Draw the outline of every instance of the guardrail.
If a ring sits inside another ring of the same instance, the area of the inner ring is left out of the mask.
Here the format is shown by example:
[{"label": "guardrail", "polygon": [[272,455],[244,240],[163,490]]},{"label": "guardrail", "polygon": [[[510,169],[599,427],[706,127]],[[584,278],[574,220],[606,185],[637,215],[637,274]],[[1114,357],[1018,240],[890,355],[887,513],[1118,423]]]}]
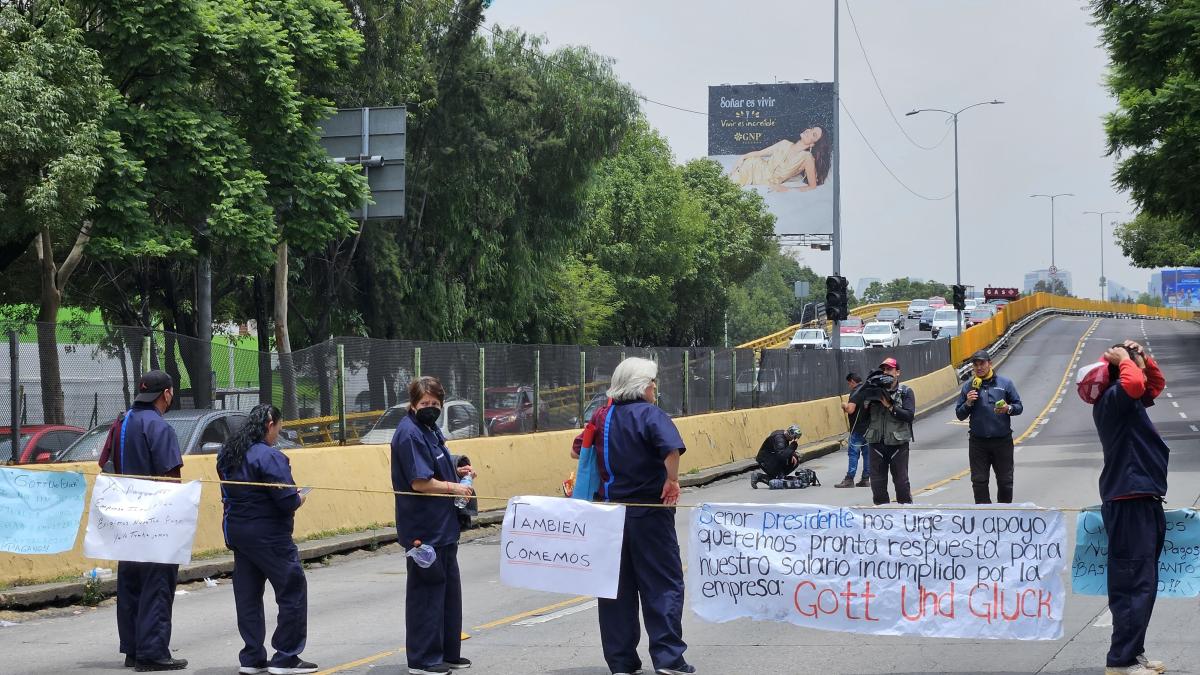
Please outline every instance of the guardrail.
[{"label": "guardrail", "polygon": [[[738,348],[761,349],[785,348],[789,343],[796,330],[811,325],[815,322],[809,322],[805,324],[796,324],[761,338],[739,345]],[[850,310],[849,315],[857,317],[863,317],[872,316],[882,309],[889,308],[906,309],[910,301],[898,301],[892,302],[876,303],[861,305]],[[830,321],[826,321],[826,329],[829,330]]]}]

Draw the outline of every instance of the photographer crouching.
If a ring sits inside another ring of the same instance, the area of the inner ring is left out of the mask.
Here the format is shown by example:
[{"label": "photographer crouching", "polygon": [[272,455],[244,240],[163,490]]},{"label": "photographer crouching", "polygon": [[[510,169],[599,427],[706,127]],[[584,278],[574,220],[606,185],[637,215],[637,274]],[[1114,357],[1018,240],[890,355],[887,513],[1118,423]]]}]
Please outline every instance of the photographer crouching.
[{"label": "photographer crouching", "polygon": [[845,408],[849,415],[862,405],[871,418],[865,436],[870,448],[870,478],[874,505],[889,503],[888,476],[889,471],[896,491],[896,503],[912,503],[909,475],[909,443],[913,438],[912,425],[915,415],[915,397],[911,388],[900,383],[900,368],[895,358],[888,357],[880,364],[879,369],[869,375],[863,385],[856,390]]}]

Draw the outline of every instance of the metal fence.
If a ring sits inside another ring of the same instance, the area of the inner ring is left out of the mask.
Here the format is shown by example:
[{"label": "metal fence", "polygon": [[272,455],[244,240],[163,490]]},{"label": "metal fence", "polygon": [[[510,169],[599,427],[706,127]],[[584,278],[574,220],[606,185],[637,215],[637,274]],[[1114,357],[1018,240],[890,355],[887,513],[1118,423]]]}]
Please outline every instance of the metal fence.
[{"label": "metal fence", "polygon": [[[213,341],[209,366],[213,408],[244,411],[267,399],[284,409],[288,426],[304,444],[354,442],[391,408],[407,404],[407,386],[418,375],[436,375],[455,404],[455,424],[470,425],[469,433],[505,434],[577,428],[603,400],[612,371],[624,357],[641,356],[658,362],[659,405],[673,417],[810,400],[844,393],[846,372],[869,373],[886,355],[897,358],[907,379],[927,374],[949,364],[948,341],[861,352],[818,350],[763,350],[758,363],[753,349],[595,347],[424,342],[347,337],[334,339],[285,355],[257,350],[251,336],[227,335]],[[147,368],[167,369],[178,383],[177,407],[193,408],[198,398],[192,384],[200,353],[197,340],[177,334],[126,327],[87,326],[75,327],[25,326],[15,331],[18,368],[0,366],[0,426],[13,420],[10,386],[16,380],[21,424],[63,423],[86,429],[109,422],[129,406],[137,378]],[[49,353],[57,357],[59,381],[55,387],[52,368],[41,366]],[[0,347],[6,364],[11,362],[13,335]]]}]

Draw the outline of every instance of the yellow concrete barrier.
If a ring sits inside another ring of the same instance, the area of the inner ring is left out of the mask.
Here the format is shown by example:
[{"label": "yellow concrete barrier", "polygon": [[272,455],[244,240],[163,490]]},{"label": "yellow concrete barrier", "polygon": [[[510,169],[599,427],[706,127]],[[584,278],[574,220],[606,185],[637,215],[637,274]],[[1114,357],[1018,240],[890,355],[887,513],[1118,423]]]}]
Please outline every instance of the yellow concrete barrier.
[{"label": "yellow concrete barrier", "polygon": [[[371,525],[394,522],[394,497],[390,494],[390,447],[384,444],[325,448],[307,448],[287,451],[297,483],[328,488],[385,491],[389,493],[314,489],[297,515],[295,535],[298,539],[339,530],[364,529]],[[769,432],[799,423],[806,443],[834,438],[847,431],[846,419],[840,408],[841,397],[831,397],[814,401],[685,417],[675,420],[688,449],[681,461],[681,472],[703,469],[753,457]],[[523,494],[561,495],[561,483],[577,464],[568,455],[576,430],[470,439],[449,442],[452,453],[469,455],[479,476],[474,485],[481,495],[506,498]],[[81,550],[87,509],[72,551],[47,557],[0,553],[0,584],[11,585],[40,582],[80,573],[95,566],[113,567],[112,562],[85,558]],[[193,552],[200,553],[223,550],[220,491],[217,485],[205,483],[203,489]],[[905,382],[915,390],[919,409],[943,399],[958,386],[954,370],[947,367],[932,374]],[[186,456],[183,480],[217,480],[214,455]],[[55,467],[65,471],[96,472],[96,464],[74,463]],[[481,509],[503,508],[504,501],[480,501]]]}]

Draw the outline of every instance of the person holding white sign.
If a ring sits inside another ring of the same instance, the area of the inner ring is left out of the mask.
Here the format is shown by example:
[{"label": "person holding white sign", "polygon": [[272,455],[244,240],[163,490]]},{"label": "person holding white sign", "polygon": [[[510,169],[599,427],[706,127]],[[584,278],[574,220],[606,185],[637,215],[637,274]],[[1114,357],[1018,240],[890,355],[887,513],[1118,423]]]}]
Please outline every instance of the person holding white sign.
[{"label": "person holding white sign", "polygon": [[[118,565],[117,594],[117,617],[120,651],[125,654],[125,666],[140,672],[186,669],[188,660],[173,658],[170,651],[173,601],[178,575],[178,565],[146,562],[120,561]],[[133,405],[123,418],[119,429],[118,442],[112,457],[115,473],[136,476],[159,476],[180,478],[183,462],[177,436],[161,416],[173,402],[173,379],[163,370],[151,370],[141,376]]]},{"label": "person holding white sign", "polygon": [[[250,675],[267,672],[273,675],[288,675],[317,672],[317,665],[300,659],[307,637],[307,589],[305,575],[293,537],[295,511],[304,503],[305,497],[295,488],[288,457],[273,446],[279,434],[282,415],[279,409],[269,404],[259,404],[251,410],[246,421],[224,444],[217,456],[217,470],[221,480],[277,484],[281,487],[221,485],[222,501],[224,505],[223,523],[226,545],[234,554],[233,583],[238,629],[245,645],[239,654],[239,674]],[[263,596],[267,580],[274,590],[278,614],[272,645],[276,653],[268,660],[264,643],[266,631]]]},{"label": "person holding white sign", "polygon": [[678,476],[680,455],[685,451],[683,440],[669,416],[655,405],[657,364],[645,358],[628,358],[615,368],[607,395],[614,402],[599,428],[594,447],[599,449],[600,488],[596,496],[606,502],[630,504],[626,509],[617,598],[597,600],[603,653],[611,672],[617,675],[639,672],[641,665],[637,650],[641,634],[638,617],[639,599],[649,638],[650,655],[657,675],[693,674],[697,670],[683,659],[687,646],[682,637],[682,615],[684,596],[683,572],[675,526],[675,509],[636,504],[676,505],[680,494]]}]

